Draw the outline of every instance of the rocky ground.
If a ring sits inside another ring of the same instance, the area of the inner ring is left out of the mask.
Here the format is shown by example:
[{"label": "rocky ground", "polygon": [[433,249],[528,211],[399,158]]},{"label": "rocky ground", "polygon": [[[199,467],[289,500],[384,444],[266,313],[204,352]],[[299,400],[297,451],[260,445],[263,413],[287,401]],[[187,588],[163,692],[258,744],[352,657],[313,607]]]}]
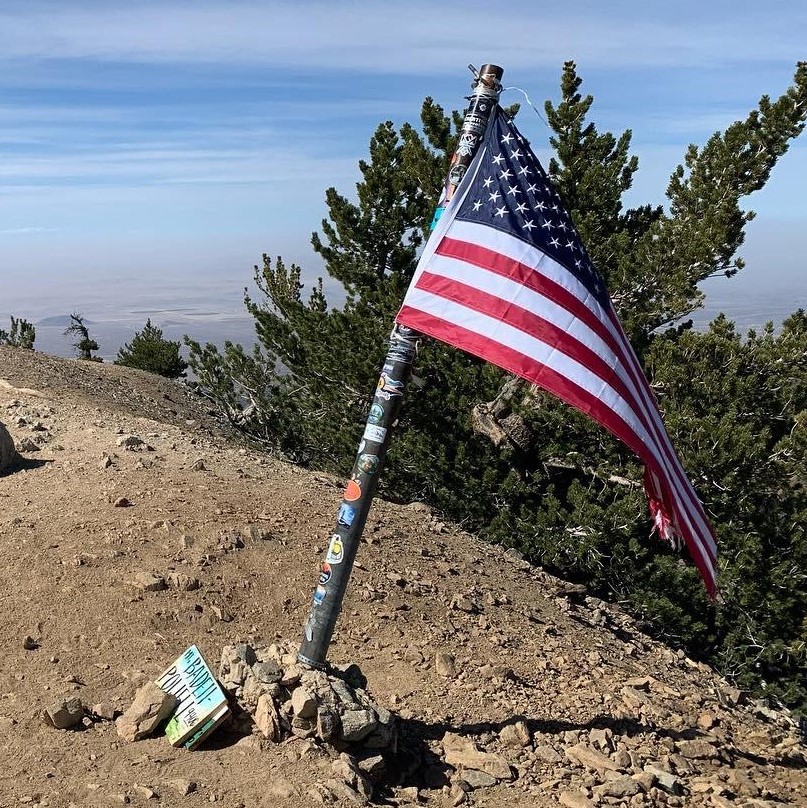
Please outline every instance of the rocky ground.
[{"label": "rocky ground", "polygon": [[[0,347],[0,415],[22,457],[0,477],[0,645],[0,806],[218,805],[224,808],[358,803],[505,806],[667,805],[672,806],[807,806],[807,752],[789,715],[763,708],[706,668],[650,639],[620,610],[442,522],[419,502],[404,506],[375,503],[329,658],[336,665],[355,664],[350,694],[332,676],[329,683],[295,667],[293,647],[300,634],[345,481],[305,471],[236,445],[182,386],[135,371]],[[190,643],[197,643],[226,683],[237,715],[195,752],[174,749],[161,735],[127,741],[114,719],[130,706],[139,687],[157,677]],[[360,729],[330,735],[309,716],[327,699],[348,725],[346,711],[373,713],[376,724],[390,714],[398,740],[373,750]],[[70,698],[81,700],[80,721],[73,729],[55,729],[42,716]],[[260,695],[248,681],[273,666],[272,694],[280,695],[268,718],[255,712]]]}]

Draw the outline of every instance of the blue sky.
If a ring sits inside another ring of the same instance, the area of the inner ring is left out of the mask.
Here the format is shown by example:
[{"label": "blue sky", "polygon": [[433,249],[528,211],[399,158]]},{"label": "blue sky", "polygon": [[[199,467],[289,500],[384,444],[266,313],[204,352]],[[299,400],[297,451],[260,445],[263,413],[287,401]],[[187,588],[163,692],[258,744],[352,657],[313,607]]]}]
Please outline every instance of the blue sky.
[{"label": "blue sky", "polygon": [[[540,109],[545,98],[555,99],[563,60],[576,59],[585,89],[596,97],[593,118],[602,129],[632,129],[641,166],[632,201],[662,201],[667,178],[690,142],[703,143],[712,132],[745,115],[765,92],[775,97],[789,86],[797,59],[807,58],[807,6],[801,2],[580,2],[564,4],[517,0],[497,6],[471,0],[454,8],[422,2],[217,2],[181,0],[131,0],[125,4],[92,0],[2,0],[0,22],[0,326],[9,312],[35,319],[78,309],[91,319],[143,324],[146,314],[180,324],[241,312],[240,295],[263,251],[300,262],[314,276],[322,271],[308,244],[324,213],[324,189],[331,184],[349,195],[373,128],[382,120],[415,121],[424,95],[431,95],[448,108],[461,107],[469,86],[468,63],[495,62],[505,67],[505,85],[523,87]],[[747,202],[759,215],[748,231],[746,275],[715,288],[715,298],[770,292],[787,301],[805,294],[803,254],[807,253],[807,137],[802,137],[781,162],[767,188]],[[547,156],[547,129],[528,109],[519,119],[540,155]],[[514,90],[503,101],[524,100]]]}]

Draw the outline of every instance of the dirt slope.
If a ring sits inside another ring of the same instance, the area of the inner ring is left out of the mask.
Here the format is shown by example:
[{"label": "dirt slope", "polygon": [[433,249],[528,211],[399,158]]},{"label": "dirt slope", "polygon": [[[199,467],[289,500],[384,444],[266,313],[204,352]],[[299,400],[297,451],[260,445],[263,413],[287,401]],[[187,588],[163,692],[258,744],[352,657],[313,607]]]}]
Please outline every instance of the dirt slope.
[{"label": "dirt slope", "polygon": [[[60,698],[78,696],[88,708],[101,702],[123,711],[140,683],[155,676],[188,645],[196,641],[214,666],[227,643],[296,641],[303,626],[321,557],[338,506],[344,481],[304,471],[230,444],[200,403],[175,384],[128,369],[70,361],[0,346],[0,418],[23,451],[21,464],[0,478],[0,806],[220,805],[225,808],[311,805],[331,798],[315,785],[333,777],[333,750],[294,738],[278,745],[221,729],[200,752],[176,751],[161,737],[127,744],[109,720],[88,721],[81,731],[53,729],[42,721],[41,710]],[[375,700],[399,714],[403,743],[376,798],[391,804],[510,806],[672,805],[807,806],[807,754],[789,717],[751,704],[713,672],[651,640],[615,609],[432,517],[423,505],[396,506],[379,501],[374,507],[330,656],[332,662],[360,664]],[[511,778],[484,778],[444,761],[457,735],[511,764]],[[164,578],[181,571],[201,581],[197,590],[143,591],[144,573]],[[144,443],[126,449],[126,436],[138,436]],[[352,800],[349,790],[333,800]]]}]

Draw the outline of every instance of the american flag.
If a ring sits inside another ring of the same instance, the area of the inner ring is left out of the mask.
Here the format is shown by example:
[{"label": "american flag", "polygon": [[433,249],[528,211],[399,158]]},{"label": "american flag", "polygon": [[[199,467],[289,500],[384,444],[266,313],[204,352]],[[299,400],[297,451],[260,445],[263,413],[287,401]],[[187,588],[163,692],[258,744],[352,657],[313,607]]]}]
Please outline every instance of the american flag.
[{"label": "american flag", "polygon": [[654,395],[616,315],[603,280],[593,265],[556,190],[527,142],[498,108],[477,154],[428,241],[396,321],[491,362],[538,385],[592,418],[622,441],[645,463],[644,487],[655,526],[661,536],[675,544],[683,538],[711,596],[716,593],[716,542],[710,523],[682,467],[663,424]]}]

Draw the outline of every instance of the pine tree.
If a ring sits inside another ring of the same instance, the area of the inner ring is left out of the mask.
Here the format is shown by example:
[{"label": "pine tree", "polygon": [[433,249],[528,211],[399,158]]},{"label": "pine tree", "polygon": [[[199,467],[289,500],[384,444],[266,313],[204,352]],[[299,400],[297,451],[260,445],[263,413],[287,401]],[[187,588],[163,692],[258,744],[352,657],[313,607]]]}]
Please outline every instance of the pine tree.
[{"label": "pine tree", "polygon": [[[705,336],[692,332],[685,318],[703,301],[697,285],[707,277],[732,275],[743,267],[738,254],[751,213],[740,206],[744,197],[763,186],[779,158],[803,128],[807,111],[807,65],[798,64],[793,86],[774,102],[763,96],[756,111],[711,138],[702,149],[692,146],[669,180],[667,209],[649,204],[626,210],[621,202],[639,165],[630,153],[631,134],[600,133],[588,118],[594,99],[579,92],[582,83],[572,62],[563,67],[560,103],[546,105],[556,155],[548,168],[594,259],[605,275],[623,323],[646,366],[686,467],[718,529],[721,546],[721,581],[738,607],[716,606],[706,601],[693,567],[659,542],[651,539],[638,462],[621,444],[586,419],[536,389],[462,353],[424,339],[414,371],[422,384],[411,386],[382,479],[382,493],[398,500],[423,499],[487,539],[516,548],[557,574],[586,583],[595,593],[624,602],[655,634],[715,663],[745,686],[779,677],[773,690],[794,703],[803,700],[804,628],[797,607],[807,575],[803,534],[791,526],[805,523],[804,456],[805,367],[786,358],[803,350],[803,317],[797,316],[778,336],[769,331],[743,341],[721,320]],[[352,462],[385,349],[384,341],[411,275],[441,187],[459,121],[428,98],[422,109],[422,130],[383,123],[374,134],[354,202],[330,188],[326,194],[329,216],[311,242],[348,295],[342,308],[329,307],[320,281],[304,296],[300,268],[266,257],[255,273],[260,298],[245,298],[260,340],[252,352],[228,343],[223,352],[191,342],[190,362],[204,390],[247,435],[296,459],[345,473]],[[752,582],[749,570],[769,557],[789,558],[796,572],[788,573],[783,562]],[[775,514],[764,511],[773,491],[783,504]],[[785,585],[795,593],[770,606]],[[725,441],[725,451],[709,450],[717,439]],[[691,384],[696,373],[703,374],[704,385]],[[730,435],[731,412],[739,428]]]},{"label": "pine tree", "polygon": [[77,356],[80,360],[102,362],[102,357],[93,356],[92,352],[99,350],[99,346],[96,340],[90,337],[89,331],[84,321],[83,315],[76,313],[70,313],[71,325],[65,330],[64,335],[73,337],[77,340],[70,345],[77,351]]},{"label": "pine tree", "polygon": [[162,330],[152,324],[149,317],[142,331],[136,332],[131,343],[125,344],[119,351],[115,360],[115,364],[136,368],[173,379],[183,376],[188,366],[180,354],[180,342],[164,340]]},{"label": "pine tree", "polygon": [[11,316],[10,321],[10,329],[8,332],[0,328],[0,343],[14,347],[19,347],[32,350],[34,346],[36,334],[35,328],[31,323],[24,319]]}]

